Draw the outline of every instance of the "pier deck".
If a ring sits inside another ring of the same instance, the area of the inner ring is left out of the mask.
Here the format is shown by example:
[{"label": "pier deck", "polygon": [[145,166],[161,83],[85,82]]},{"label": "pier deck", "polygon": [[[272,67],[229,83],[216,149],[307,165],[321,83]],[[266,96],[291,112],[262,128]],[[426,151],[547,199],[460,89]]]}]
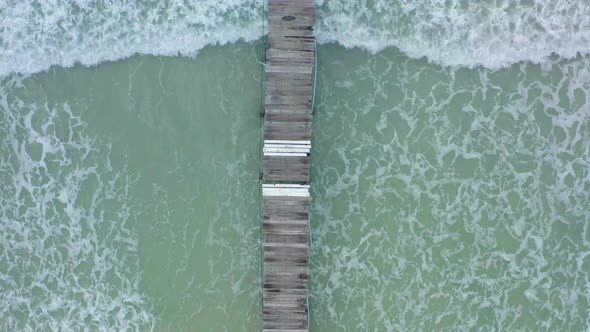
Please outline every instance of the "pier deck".
[{"label": "pier deck", "polygon": [[268,18],[269,24],[268,47],[266,51],[265,81],[263,171],[263,239],[264,251],[263,328],[265,332],[308,331],[308,290],[310,246],[309,206],[310,158],[312,121],[312,109],[315,51],[313,28],[315,21],[315,9],[313,0],[268,0]]}]

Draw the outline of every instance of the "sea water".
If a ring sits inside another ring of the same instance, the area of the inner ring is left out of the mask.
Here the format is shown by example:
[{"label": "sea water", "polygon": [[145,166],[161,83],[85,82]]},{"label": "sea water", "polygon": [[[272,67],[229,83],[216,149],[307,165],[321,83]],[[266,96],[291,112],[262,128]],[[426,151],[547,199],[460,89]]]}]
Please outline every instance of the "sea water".
[{"label": "sea water", "polygon": [[[316,91],[312,167],[312,244],[310,312],[311,331],[587,331],[590,327],[590,62],[590,6],[583,1],[509,0],[487,1],[324,1],[318,1],[318,76]],[[26,1],[0,2],[0,331],[58,330],[253,331],[261,329],[260,168],[264,3],[252,0],[194,1]]]}]

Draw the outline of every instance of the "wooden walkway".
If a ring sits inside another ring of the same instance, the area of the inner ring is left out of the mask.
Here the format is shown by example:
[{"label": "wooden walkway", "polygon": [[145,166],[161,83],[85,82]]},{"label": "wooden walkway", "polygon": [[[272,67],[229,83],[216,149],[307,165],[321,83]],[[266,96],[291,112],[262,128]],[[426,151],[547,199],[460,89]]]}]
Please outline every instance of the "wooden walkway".
[{"label": "wooden walkway", "polygon": [[313,0],[269,0],[268,9],[269,33],[266,54],[266,82],[263,161],[263,232],[264,254],[263,331],[282,332],[308,331],[308,290],[310,246],[309,206],[310,201],[309,190],[310,175],[309,170],[311,145],[313,84],[314,76],[315,45],[312,27],[315,22],[315,9]]}]

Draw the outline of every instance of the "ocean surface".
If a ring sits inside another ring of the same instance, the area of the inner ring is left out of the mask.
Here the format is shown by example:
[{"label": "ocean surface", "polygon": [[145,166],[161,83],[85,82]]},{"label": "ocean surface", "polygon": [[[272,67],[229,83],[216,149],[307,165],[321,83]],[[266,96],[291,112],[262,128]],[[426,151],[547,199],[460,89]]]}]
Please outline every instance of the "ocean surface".
[{"label": "ocean surface", "polygon": [[[353,0],[318,0],[318,57],[312,165],[311,331],[590,331],[590,3],[582,0]],[[263,0],[111,0],[0,1],[0,331],[258,331],[261,327],[260,169],[263,45],[266,28]]]}]

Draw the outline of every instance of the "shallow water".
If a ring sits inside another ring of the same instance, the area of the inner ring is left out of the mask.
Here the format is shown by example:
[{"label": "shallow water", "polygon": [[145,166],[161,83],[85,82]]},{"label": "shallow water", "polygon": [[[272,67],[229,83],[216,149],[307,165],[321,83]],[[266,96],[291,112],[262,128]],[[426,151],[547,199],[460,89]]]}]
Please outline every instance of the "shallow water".
[{"label": "shallow water", "polygon": [[585,58],[570,62],[558,62],[543,69],[535,65],[516,65],[500,71],[439,68],[421,60],[412,60],[392,48],[374,57],[360,50],[348,50],[330,44],[319,48],[319,71],[313,142],[312,183],[313,190],[312,331],[358,330],[425,331],[483,330],[532,331],[550,330],[577,331],[589,329],[590,207],[590,111],[585,98],[590,91],[589,60]]},{"label": "shallow water", "polygon": [[[336,44],[319,44],[312,163],[311,331],[584,331],[590,329],[590,57],[575,54],[588,52],[588,5],[570,1],[494,1],[475,5],[460,1],[403,1],[319,1],[318,40],[365,48],[348,49]],[[0,5],[3,28],[0,42],[0,331],[56,330],[255,331],[261,328],[260,194],[259,189],[261,129],[261,41],[208,46],[258,38],[263,34],[262,2],[248,0],[143,2],[113,2],[108,8],[92,1],[41,3],[31,1]]]},{"label": "shallow water", "polygon": [[260,66],[256,61],[258,48],[242,43],[236,45],[205,49],[197,61],[181,58],[138,57],[93,68],[56,69],[15,83],[4,82],[1,123],[2,229],[0,315],[1,326],[6,330],[53,329],[78,330],[83,327],[105,330],[128,328],[135,329],[220,331],[253,330],[259,325],[260,281],[258,158],[260,130]]}]

